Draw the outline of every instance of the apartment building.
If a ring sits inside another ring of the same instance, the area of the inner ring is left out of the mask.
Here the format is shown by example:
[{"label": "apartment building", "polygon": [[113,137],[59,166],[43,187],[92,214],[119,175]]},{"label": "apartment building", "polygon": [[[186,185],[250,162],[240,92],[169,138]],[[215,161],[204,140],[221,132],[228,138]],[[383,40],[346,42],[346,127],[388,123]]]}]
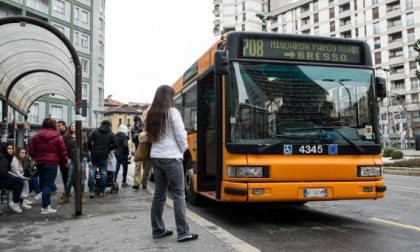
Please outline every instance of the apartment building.
[{"label": "apartment building", "polygon": [[[403,135],[407,138],[411,138],[416,134],[420,134],[420,122],[419,81],[414,74],[418,67],[415,60],[417,54],[414,48],[415,41],[420,38],[420,1],[414,0],[273,0],[263,3],[264,1],[214,0],[215,26],[215,35],[219,35],[222,29],[242,31],[262,31],[275,32],[289,34],[302,34],[333,37],[362,39],[367,42],[371,48],[372,57],[377,74],[387,78],[387,87],[389,96],[380,104],[380,124],[383,134],[390,138],[394,136],[399,137]],[[266,7],[259,12],[254,8],[250,12],[248,7],[250,2],[254,3],[258,2]],[[235,13],[239,13],[236,17],[230,18]],[[236,8],[226,8],[228,4]],[[242,7],[242,12],[236,11]],[[225,9],[230,10],[224,14]],[[245,17],[242,21],[239,17]],[[260,17],[255,18],[258,13]]]},{"label": "apartment building", "polygon": [[[63,33],[72,43],[78,53],[82,67],[82,99],[86,101],[87,107],[87,116],[83,118],[83,127],[97,127],[102,120],[104,112],[103,104],[104,98],[104,55],[105,33],[105,0],[0,0],[0,17],[20,15],[33,17],[50,23]],[[39,125],[45,117],[51,116],[55,120],[63,120],[67,122],[73,121],[75,116],[73,101],[70,101],[56,94],[50,94],[39,99],[31,106],[28,118],[29,123],[33,125]],[[11,111],[9,121],[12,121],[16,115],[19,122],[23,121],[23,116]]]}]

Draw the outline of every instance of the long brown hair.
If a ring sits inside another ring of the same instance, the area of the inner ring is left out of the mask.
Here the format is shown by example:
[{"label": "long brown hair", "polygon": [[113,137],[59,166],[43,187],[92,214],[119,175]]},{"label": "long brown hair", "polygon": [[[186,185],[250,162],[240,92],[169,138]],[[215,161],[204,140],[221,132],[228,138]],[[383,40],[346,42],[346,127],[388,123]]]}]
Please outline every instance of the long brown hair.
[{"label": "long brown hair", "polygon": [[[19,148],[21,147],[17,148],[15,152],[15,156],[21,163],[23,168],[26,169],[26,168],[28,164],[28,154],[26,149],[24,148]],[[25,158],[21,160],[19,156],[19,155],[22,150],[24,150],[26,154]]]},{"label": "long brown hair", "polygon": [[146,130],[148,133],[149,139],[152,143],[158,141],[161,136],[165,133],[166,128],[168,124],[169,114],[170,108],[174,106],[173,98],[175,94],[174,90],[170,86],[166,85],[163,85],[158,88],[156,92],[151,106],[146,118]]}]

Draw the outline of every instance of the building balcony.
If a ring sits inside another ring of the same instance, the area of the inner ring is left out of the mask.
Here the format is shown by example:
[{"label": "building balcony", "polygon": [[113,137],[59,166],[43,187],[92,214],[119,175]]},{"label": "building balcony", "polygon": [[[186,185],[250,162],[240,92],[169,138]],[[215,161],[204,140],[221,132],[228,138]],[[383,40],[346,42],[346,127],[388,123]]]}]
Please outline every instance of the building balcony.
[{"label": "building balcony", "polygon": [[402,55],[400,56],[389,57],[389,65],[394,65],[399,63],[404,62],[404,59]]}]

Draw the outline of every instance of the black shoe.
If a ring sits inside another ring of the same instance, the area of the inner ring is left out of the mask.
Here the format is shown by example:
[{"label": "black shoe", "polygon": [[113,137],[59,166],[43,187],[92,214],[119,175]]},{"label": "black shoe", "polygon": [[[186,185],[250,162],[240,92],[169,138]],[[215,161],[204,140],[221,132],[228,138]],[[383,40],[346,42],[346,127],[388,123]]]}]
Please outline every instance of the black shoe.
[{"label": "black shoe", "polygon": [[95,198],[95,193],[90,193],[89,195],[91,199],[94,198]]},{"label": "black shoe", "polygon": [[133,185],[132,188],[138,190],[139,189],[139,185]]},{"label": "black shoe", "polygon": [[142,189],[147,189],[147,185],[142,185]]},{"label": "black shoe", "polygon": [[190,235],[186,236],[183,238],[176,240],[179,242],[185,242],[195,240],[198,238],[198,234],[191,234],[193,233],[189,234]]},{"label": "black shoe", "polygon": [[157,239],[172,235],[173,233],[173,231],[167,230],[162,234],[158,235],[153,235],[153,239]]}]

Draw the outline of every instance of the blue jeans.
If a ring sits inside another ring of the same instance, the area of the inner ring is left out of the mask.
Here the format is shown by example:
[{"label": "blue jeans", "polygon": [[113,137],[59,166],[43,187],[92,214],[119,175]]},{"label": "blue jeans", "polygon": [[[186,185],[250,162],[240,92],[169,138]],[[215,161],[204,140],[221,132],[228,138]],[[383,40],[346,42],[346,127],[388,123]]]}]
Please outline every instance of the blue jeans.
[{"label": "blue jeans", "polygon": [[41,190],[42,192],[42,208],[47,208],[50,204],[51,206],[51,192],[56,178],[58,173],[58,164],[46,164],[44,165],[37,165],[37,166],[39,170],[39,175],[40,183],[42,186]]},{"label": "blue jeans", "polygon": [[105,160],[96,161],[92,161],[92,167],[90,167],[89,172],[89,192],[91,193],[95,192],[95,176],[97,167],[99,168],[100,178],[100,184],[96,186],[98,186],[98,192],[104,192],[106,186],[107,176],[107,159],[103,159]]},{"label": "blue jeans", "polygon": [[[71,189],[73,185],[75,188],[76,183],[77,173],[77,163],[75,159],[71,160],[71,165],[69,175],[67,182],[67,184],[65,187],[65,191],[66,195],[70,195]],[[85,170],[87,163],[87,162],[86,158],[82,158],[81,161],[81,167],[82,173],[81,171],[82,178],[81,191],[84,192],[85,182],[86,177],[85,176]]]},{"label": "blue jeans", "polygon": [[166,230],[162,217],[165,203],[168,186],[168,183],[173,193],[174,210],[175,220],[178,237],[178,239],[182,238],[190,234],[189,228],[186,217],[186,210],[184,180],[184,174],[182,160],[178,159],[170,159],[152,158],[151,163],[153,168],[155,183],[155,190],[151,210],[152,233],[157,236],[163,234]]},{"label": "blue jeans", "polygon": [[35,191],[36,194],[40,193],[41,191],[39,183],[38,176],[34,176],[29,180],[29,184],[30,192]]},{"label": "blue jeans", "polygon": [[126,183],[126,180],[128,168],[128,156],[117,156],[116,154],[116,161],[117,159],[116,166],[116,171],[114,175],[114,180],[117,181],[117,179],[120,167],[122,164],[123,170],[122,183]]}]

